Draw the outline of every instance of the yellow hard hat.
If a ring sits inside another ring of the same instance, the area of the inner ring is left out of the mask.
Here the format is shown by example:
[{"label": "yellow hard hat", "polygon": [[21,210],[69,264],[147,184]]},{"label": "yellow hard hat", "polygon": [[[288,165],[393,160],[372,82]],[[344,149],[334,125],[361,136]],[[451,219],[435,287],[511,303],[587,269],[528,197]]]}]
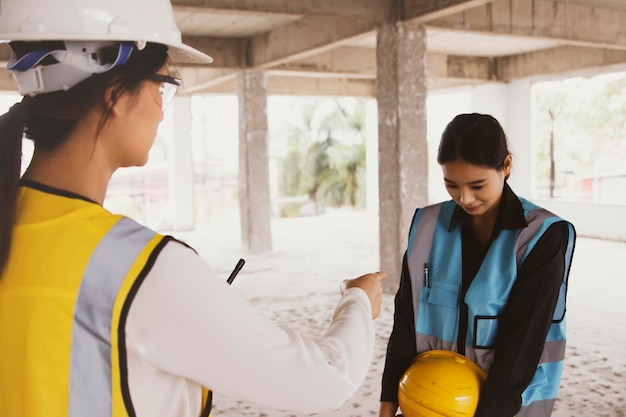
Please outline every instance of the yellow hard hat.
[{"label": "yellow hard hat", "polygon": [[431,350],[418,355],[400,379],[398,391],[399,407],[404,417],[456,417],[473,416],[477,406],[480,390],[486,378],[486,373],[478,365],[459,353],[441,350]]}]

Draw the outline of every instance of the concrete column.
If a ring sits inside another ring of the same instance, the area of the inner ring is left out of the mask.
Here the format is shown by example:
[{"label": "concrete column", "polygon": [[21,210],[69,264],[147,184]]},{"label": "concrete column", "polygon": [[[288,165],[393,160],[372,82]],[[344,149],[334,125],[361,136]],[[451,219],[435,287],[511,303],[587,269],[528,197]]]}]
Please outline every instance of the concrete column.
[{"label": "concrete column", "polygon": [[426,57],[426,32],[423,26],[413,23],[398,22],[386,24],[379,29],[377,35],[377,91],[379,131],[379,203],[380,255],[381,269],[387,272],[389,277],[384,286],[386,292],[394,292],[397,288],[401,271],[403,253],[406,249],[409,226],[416,208],[426,205],[428,201],[428,167],[426,106],[427,90]]},{"label": "concrete column", "polygon": [[239,195],[242,244],[245,249],[255,253],[267,252],[272,250],[271,228],[271,217],[269,175],[268,129],[267,110],[267,73],[260,70],[244,70],[237,73],[236,86],[239,110]]},{"label": "concrete column", "polygon": [[176,96],[169,111],[173,113],[173,135],[169,135],[170,139],[168,146],[169,150],[169,159],[168,170],[170,206],[172,211],[172,230],[189,230],[195,227],[194,214],[193,169],[191,150],[192,150],[191,137],[191,98],[187,96]]}]

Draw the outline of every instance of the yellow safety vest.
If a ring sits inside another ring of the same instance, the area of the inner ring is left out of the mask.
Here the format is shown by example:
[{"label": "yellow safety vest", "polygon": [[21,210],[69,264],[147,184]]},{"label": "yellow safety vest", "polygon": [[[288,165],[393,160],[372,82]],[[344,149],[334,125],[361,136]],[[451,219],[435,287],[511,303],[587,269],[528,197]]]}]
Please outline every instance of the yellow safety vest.
[{"label": "yellow safety vest", "polygon": [[[125,325],[130,305],[156,257],[169,239],[123,216],[113,215],[99,205],[77,196],[65,195],[31,184],[19,188],[16,218],[9,261],[0,278],[0,417],[62,416],[75,417],[134,417],[135,413],[129,391],[125,342]],[[203,390],[204,409],[198,415],[209,416],[211,407],[210,391]]]}]

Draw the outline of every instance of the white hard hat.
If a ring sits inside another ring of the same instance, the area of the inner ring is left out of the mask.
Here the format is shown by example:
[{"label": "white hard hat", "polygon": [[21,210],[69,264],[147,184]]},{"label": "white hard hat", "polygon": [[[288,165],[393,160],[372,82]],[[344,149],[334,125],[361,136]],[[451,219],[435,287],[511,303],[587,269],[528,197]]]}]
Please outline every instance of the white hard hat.
[{"label": "white hard hat", "polygon": [[[142,49],[147,41],[168,46],[169,57],[175,62],[184,63],[212,63],[212,57],[182,43],[182,37],[174,19],[170,0],[0,0],[0,43],[15,41],[63,41],[68,52],[46,51],[56,58],[65,58],[64,67],[73,66],[79,69],[81,73],[78,80],[70,80],[74,76],[64,73],[65,80],[48,82],[48,78],[52,76],[51,68],[46,68],[45,82],[51,86],[35,87],[35,91],[20,87],[22,94],[53,91],[57,84],[66,89],[92,74],[110,69],[95,62],[85,62],[95,54],[83,53],[74,46],[84,46],[90,50],[104,41],[108,46],[114,42],[132,42]],[[36,67],[18,71],[9,64],[8,68],[17,78],[18,72],[22,72],[22,78],[32,78],[27,84],[41,84],[42,75],[41,70]],[[26,76],[26,72],[40,73]],[[57,71],[56,77],[60,76],[62,71]]]},{"label": "white hard hat", "polygon": [[170,0],[3,0],[0,3],[0,42],[19,41],[44,41],[49,40],[72,41],[132,41],[160,43],[169,47],[171,57],[174,62],[197,63],[212,63],[211,57],[182,43],[181,35],[174,18]]}]

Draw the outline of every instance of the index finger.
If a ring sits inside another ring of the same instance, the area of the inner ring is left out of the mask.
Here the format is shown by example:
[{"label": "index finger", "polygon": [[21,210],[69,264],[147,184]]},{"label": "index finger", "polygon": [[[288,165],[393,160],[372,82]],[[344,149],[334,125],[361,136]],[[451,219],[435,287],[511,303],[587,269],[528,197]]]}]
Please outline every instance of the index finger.
[{"label": "index finger", "polygon": [[376,277],[379,281],[385,279],[386,279],[387,275],[384,271],[379,271],[375,273]]}]

